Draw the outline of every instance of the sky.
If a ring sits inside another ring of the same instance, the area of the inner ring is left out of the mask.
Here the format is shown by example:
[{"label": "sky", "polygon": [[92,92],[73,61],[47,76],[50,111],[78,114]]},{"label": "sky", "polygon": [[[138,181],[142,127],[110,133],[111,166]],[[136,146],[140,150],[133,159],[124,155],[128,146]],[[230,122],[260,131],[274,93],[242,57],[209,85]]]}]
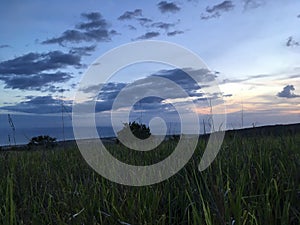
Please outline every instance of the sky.
[{"label": "sky", "polygon": [[[114,100],[119,92],[130,83],[158,77],[170,79],[180,86],[191,96],[190,100],[204,103],[196,111],[200,119],[207,120],[210,110],[209,99],[220,100],[212,107],[218,114],[218,104],[226,105],[227,129],[274,124],[296,123],[300,121],[300,2],[296,0],[225,0],[129,1],[107,1],[87,0],[83,1],[55,0],[49,2],[33,0],[23,1],[0,1],[0,92],[0,123],[2,127],[8,127],[7,114],[10,114],[16,128],[47,127],[61,126],[61,112],[63,108],[66,126],[71,126],[72,103],[80,82],[89,67],[103,54],[121,45],[146,40],[156,40],[174,43],[190,50],[199,56],[208,67],[209,71],[198,71],[201,77],[213,77],[219,84],[221,92],[204,95],[201,91],[201,84],[196,84],[177,68],[157,63],[143,63],[129,66],[117,72],[104,86],[100,92],[98,85],[86,87],[85,91],[94,94],[98,125],[103,126],[110,126],[109,114]],[[171,122],[177,123],[178,117],[171,103],[180,101],[178,96],[169,96],[169,102],[153,97],[145,99],[135,105],[131,115],[132,119],[143,117],[144,122],[149,122],[153,116],[161,115]],[[157,84],[161,89],[164,93],[163,85]]]}]

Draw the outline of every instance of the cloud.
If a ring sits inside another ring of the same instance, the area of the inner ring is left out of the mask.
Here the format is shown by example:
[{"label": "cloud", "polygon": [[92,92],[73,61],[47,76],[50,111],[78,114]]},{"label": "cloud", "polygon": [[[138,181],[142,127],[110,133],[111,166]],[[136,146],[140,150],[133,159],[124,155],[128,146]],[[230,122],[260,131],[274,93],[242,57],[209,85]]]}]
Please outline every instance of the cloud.
[{"label": "cloud", "polygon": [[[191,96],[202,96],[202,94],[198,95],[199,94],[198,92],[201,88],[195,81],[182,70],[180,69],[174,69],[172,70],[164,70],[160,71],[155,74],[151,75],[153,76],[157,76],[165,78],[172,81],[176,83],[184,89]],[[207,83],[211,82],[212,81],[216,78],[216,75],[207,70],[204,69],[200,70],[195,70],[187,68],[184,70],[189,72],[188,73],[196,77],[197,77],[197,79],[203,83],[202,87],[206,87]]]},{"label": "cloud", "polygon": [[285,86],[281,92],[278,92],[277,96],[283,98],[293,98],[300,97],[300,95],[297,95],[292,92],[295,90],[295,89],[293,85],[289,85]]},{"label": "cloud", "polygon": [[275,76],[271,74],[260,74],[258,75],[251,75],[247,77],[243,78],[233,79],[235,78],[231,79],[224,79],[222,82],[222,84],[231,83],[239,83],[252,80],[254,79],[258,79],[270,77],[271,77]]},{"label": "cloud", "polygon": [[117,18],[119,19],[117,20],[129,20],[139,16],[142,16],[142,10],[140,9],[136,9],[133,11],[127,11],[123,13],[125,14],[123,14]]},{"label": "cloud", "polygon": [[60,83],[65,82],[71,79],[73,77],[69,73],[58,71],[61,69],[65,68],[69,66],[81,67],[81,57],[78,55],[70,53],[64,53],[60,51],[52,51],[45,53],[29,53],[19,57],[9,60],[0,62],[0,80],[4,82],[6,88],[25,90],[48,91],[54,92],[58,90],[54,86],[55,83]]},{"label": "cloud", "polygon": [[0,44],[0,49],[3,48],[10,48],[12,46],[5,44],[1,45]]},{"label": "cloud", "polygon": [[83,32],[75,30],[68,30],[63,33],[60,37],[56,38],[49,39],[45,41],[42,42],[42,44],[56,44],[64,45],[64,43],[68,42],[75,43],[79,43],[85,41],[85,42],[100,41],[110,41],[112,36],[116,34],[115,30],[108,31],[110,30],[98,28],[100,29],[95,29]]},{"label": "cloud", "polygon": [[[201,88],[208,87],[207,83],[215,79],[216,75],[207,70],[200,70],[184,69],[187,71],[197,77],[202,84],[202,87],[183,71],[179,69],[173,69],[171,70],[165,70],[159,71],[145,78],[137,80],[133,83],[128,84],[126,83],[109,83],[105,84],[101,87],[98,85],[93,85],[80,90],[86,93],[90,93],[97,100],[96,111],[99,112],[111,110],[115,99],[122,89],[126,87],[126,92],[124,92],[119,97],[121,100],[121,104],[117,107],[126,107],[125,103],[126,103],[128,99],[137,99],[141,94],[145,94],[149,98],[141,100],[143,104],[143,109],[152,110],[161,109],[167,110],[169,108],[169,103],[160,98],[152,97],[160,93],[167,94],[169,100],[179,99],[184,97],[176,90],[174,85],[170,85],[168,81],[172,81],[178,85],[182,89],[192,98],[196,101],[202,101],[208,98],[218,98],[225,97],[220,93],[202,93]],[[163,78],[157,83],[157,78]],[[91,102],[85,102],[82,106],[89,103]],[[232,95],[225,95],[228,97]]]},{"label": "cloud", "polygon": [[43,71],[48,70],[53,70],[67,67],[68,66],[73,66],[80,67],[81,65],[80,60],[81,62],[81,57],[78,55],[68,53],[64,53],[60,51],[51,51],[47,53],[29,53],[19,57],[13,58],[15,59],[0,62],[0,78],[4,75],[28,75],[37,74]]},{"label": "cloud", "polygon": [[[151,19],[144,17],[143,18],[142,9],[136,9],[133,11],[128,11],[124,12],[121,16],[118,17],[118,20],[124,21],[125,20],[132,20],[134,19],[139,22],[141,26],[145,26],[144,25],[149,23],[152,22],[152,19]],[[131,30],[137,30],[135,29],[137,28],[132,25],[128,25],[128,28]]]},{"label": "cloud", "polygon": [[74,54],[83,56],[87,56],[91,55],[90,52],[94,52],[96,49],[96,45],[90,45],[92,46],[76,47],[72,47],[70,51],[70,54]]},{"label": "cloud", "polygon": [[75,26],[77,29],[84,30],[98,29],[98,28],[102,29],[106,29],[108,26],[108,24],[106,20],[104,19],[103,18],[101,14],[96,12],[91,12],[93,13],[82,13],[81,15],[83,18],[88,20],[87,22],[83,22],[78,24]]},{"label": "cloud", "polygon": [[265,3],[265,0],[244,0],[244,10],[254,9],[259,7]]},{"label": "cloud", "polygon": [[63,101],[59,99],[56,99],[51,96],[27,96],[25,101],[23,101],[14,105],[1,107],[0,109],[8,110],[11,111],[29,113],[40,114],[44,114],[61,113],[62,109],[62,103],[64,103],[64,110],[71,111],[71,105],[70,107],[71,102],[67,101]]},{"label": "cloud", "polygon": [[39,91],[46,92],[44,91],[55,92],[61,92],[60,88],[55,87],[53,84],[56,83],[60,83],[65,82],[71,79],[72,77],[70,74],[62,72],[57,72],[55,73],[41,73],[34,75],[19,76],[19,75],[2,76],[1,75],[0,80],[4,81],[5,85],[4,88],[18,89],[23,90],[30,90]]},{"label": "cloud", "polygon": [[216,18],[220,17],[222,12],[227,12],[233,10],[235,6],[234,5],[232,2],[233,1],[225,1],[223,2],[215,5],[211,7],[206,7],[206,12],[208,13],[207,15],[203,14],[201,15],[201,19],[204,20],[215,18]]},{"label": "cloud", "polygon": [[170,36],[174,36],[179,34],[183,34],[184,32],[185,31],[175,30],[177,31],[168,32],[167,35]]},{"label": "cloud", "polygon": [[157,22],[154,22],[156,23],[152,23],[151,26],[152,27],[166,30],[170,30],[168,29],[175,26],[175,24],[173,23]]},{"label": "cloud", "polygon": [[175,13],[179,11],[180,11],[181,8],[179,6],[172,2],[161,1],[162,2],[160,2],[157,4],[158,8],[161,12],[162,13],[166,13],[168,12]]},{"label": "cloud", "polygon": [[200,16],[201,20],[206,20],[214,18],[217,18],[221,16],[219,12],[217,12],[211,15],[207,15],[201,14],[201,18]]},{"label": "cloud", "polygon": [[298,46],[300,45],[299,42],[295,41],[292,36],[290,36],[287,41],[286,44],[287,47],[291,47]]},{"label": "cloud", "polygon": [[130,25],[126,26],[130,29],[128,30],[137,30],[137,28],[132,25]]},{"label": "cloud", "polygon": [[300,78],[300,74],[296,74],[298,75],[291,75],[288,77],[289,79]]},{"label": "cloud", "polygon": [[141,40],[150,39],[158,36],[161,34],[158,32],[149,32],[145,33],[145,34],[140,36],[135,39],[136,40]]},{"label": "cloud", "polygon": [[[174,111],[169,102],[165,101],[165,99],[154,97],[157,92],[168,93],[168,99],[176,99],[184,97],[174,89],[174,85],[171,85],[163,79],[160,83],[155,83],[159,77],[175,82],[178,85],[191,97],[196,101],[202,101],[208,98],[221,98],[221,93],[213,93],[210,95],[204,95],[200,89],[206,85],[200,87],[197,83],[181,70],[177,69],[173,69],[171,70],[163,70],[136,81],[132,84],[122,83],[111,83],[104,84],[101,88],[97,85],[90,86],[80,90],[86,93],[90,93],[95,96],[93,100],[96,100],[96,112],[102,112],[111,110],[115,99],[122,89],[126,87],[128,88],[126,94],[120,97],[126,99],[131,98],[136,99],[140,93],[146,93],[147,98],[141,100],[143,110],[148,112],[162,110],[169,113]],[[4,106],[0,108],[4,110],[39,114],[60,113],[61,109],[62,100],[48,96],[27,96],[25,100],[14,105]],[[45,84],[45,80],[40,81],[39,79],[33,81],[33,77],[27,79],[21,76],[19,80],[15,80],[12,85],[16,85],[20,89],[28,89],[29,86],[37,88]],[[211,81],[215,78],[215,75],[206,70],[199,70],[185,69],[188,71],[198,77],[201,82],[205,83]],[[53,92],[64,92],[64,89],[56,87],[51,84],[51,79],[53,75],[49,74],[48,75],[44,74],[43,77],[50,80],[48,87],[49,89],[53,89]],[[57,74],[56,79],[60,81],[64,79],[68,79],[68,74]],[[71,101],[65,101],[64,104],[69,111],[71,111]],[[81,108],[92,102],[88,101],[80,104]],[[133,109],[140,109],[140,105],[136,104]],[[121,103],[120,108],[124,107]]]},{"label": "cloud", "polygon": [[85,41],[85,42],[110,41],[113,35],[118,33],[114,30],[109,30],[110,25],[108,23],[102,16],[99,12],[93,12],[89,13],[82,13],[81,15],[83,19],[88,21],[80,23],[75,26],[76,29],[69,29],[64,32],[58,37],[53,38],[43,41],[42,44],[58,44],[63,45],[68,42],[75,43],[79,43]]},{"label": "cloud", "polygon": [[152,22],[152,20],[148,18],[144,17],[140,18],[137,18],[137,19],[142,26],[143,26],[148,23]]},{"label": "cloud", "polygon": [[219,12],[224,11],[226,12],[229,11],[233,10],[234,6],[232,2],[233,1],[225,1],[221,3],[213,6],[214,7],[208,7],[206,8],[206,12],[211,13]]}]

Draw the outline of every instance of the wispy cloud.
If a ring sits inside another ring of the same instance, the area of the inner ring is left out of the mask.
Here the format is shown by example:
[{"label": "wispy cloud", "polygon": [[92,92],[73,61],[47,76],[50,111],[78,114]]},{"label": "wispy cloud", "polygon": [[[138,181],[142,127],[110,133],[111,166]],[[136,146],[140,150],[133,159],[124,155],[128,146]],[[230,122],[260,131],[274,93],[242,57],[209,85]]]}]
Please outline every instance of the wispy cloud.
[{"label": "wispy cloud", "polygon": [[128,30],[137,30],[137,28],[136,27],[132,25],[131,25],[126,26],[130,29]]},{"label": "wispy cloud", "polygon": [[128,11],[124,12],[121,16],[118,17],[118,20],[129,20],[137,17],[142,16],[142,10],[140,9],[136,9],[133,11]]},{"label": "wispy cloud", "polygon": [[257,75],[252,75],[242,78],[237,78],[225,79],[221,82],[222,84],[229,83],[239,83],[252,80],[255,79],[259,79],[264,78],[271,77],[275,76],[272,74],[261,74]]},{"label": "wispy cloud", "polygon": [[206,8],[206,15],[204,14],[201,15],[201,19],[204,20],[210,19],[212,18],[216,18],[220,17],[223,12],[228,12],[234,9],[235,6],[234,5],[232,2],[233,1],[225,1],[223,2],[210,7],[208,5]]},{"label": "wispy cloud", "polygon": [[[1,107],[1,109],[12,111],[28,113],[41,114],[45,114],[60,113],[62,109],[61,105],[63,101],[59,99],[56,99],[51,96],[27,96],[25,100],[21,102],[14,105]],[[70,107],[71,102],[67,101],[67,103],[65,100],[64,104],[65,110],[71,111],[71,105]]]},{"label": "wispy cloud", "polygon": [[176,25],[173,23],[157,22],[154,23],[153,24],[152,22],[151,27],[156,28],[167,30],[168,30]]},{"label": "wispy cloud", "polygon": [[70,49],[70,53],[72,54],[84,56],[87,56],[92,55],[90,53],[95,51],[96,49],[96,45],[92,45],[90,46],[77,47],[73,47]]},{"label": "wispy cloud", "polygon": [[244,0],[244,10],[248,10],[257,8],[263,5],[264,3],[265,5],[265,0]]},{"label": "wispy cloud", "polygon": [[145,33],[145,34],[140,36],[135,39],[136,40],[141,40],[150,39],[158,36],[161,34],[158,32],[149,32]]},{"label": "wispy cloud", "polygon": [[2,44],[1,46],[0,44],[0,49],[3,48],[11,48],[11,46],[6,44]]},{"label": "wispy cloud", "polygon": [[146,25],[147,24],[152,22],[152,19],[146,18],[147,17],[143,17],[141,18],[137,18],[137,19],[142,26]]},{"label": "wispy cloud", "polygon": [[167,35],[169,36],[173,36],[177,35],[182,34],[185,32],[180,30],[174,30],[176,31],[168,32]]},{"label": "wispy cloud", "polygon": [[233,1],[225,1],[221,3],[213,6],[211,7],[207,7],[206,10],[208,13],[212,13],[226,11],[224,12],[231,11],[234,7],[234,6],[232,2]]}]

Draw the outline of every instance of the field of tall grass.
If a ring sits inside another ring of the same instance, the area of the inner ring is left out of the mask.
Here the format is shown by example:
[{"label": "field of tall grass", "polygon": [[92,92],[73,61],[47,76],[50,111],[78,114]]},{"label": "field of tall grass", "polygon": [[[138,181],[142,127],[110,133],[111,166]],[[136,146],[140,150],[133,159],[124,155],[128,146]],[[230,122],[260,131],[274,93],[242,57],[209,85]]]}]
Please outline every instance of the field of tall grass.
[{"label": "field of tall grass", "polygon": [[[208,224],[257,225],[265,224],[300,225],[300,134],[284,133],[278,136],[268,135],[241,136],[237,133],[233,135],[227,135],[218,156],[209,168],[201,173],[197,170],[205,145],[205,139],[200,139],[197,149],[193,157],[185,167],[177,174],[165,181],[155,185],[140,187],[132,187],[120,185],[109,181],[99,175],[90,168],[84,160],[76,147],[59,148],[35,151],[0,151],[0,224],[6,225],[11,224],[119,224],[145,225],[150,224]],[[125,161],[132,163],[142,163],[146,159],[147,163],[155,162],[157,157],[166,157],[177,144],[172,141],[167,141],[154,151],[143,157],[113,143],[108,146],[112,154]]]}]

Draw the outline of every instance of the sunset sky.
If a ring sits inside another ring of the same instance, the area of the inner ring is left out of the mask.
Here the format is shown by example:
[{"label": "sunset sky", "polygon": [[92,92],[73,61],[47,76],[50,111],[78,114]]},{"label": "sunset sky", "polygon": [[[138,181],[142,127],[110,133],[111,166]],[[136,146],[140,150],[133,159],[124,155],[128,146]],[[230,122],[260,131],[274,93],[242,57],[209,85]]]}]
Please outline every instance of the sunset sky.
[{"label": "sunset sky", "polygon": [[[58,126],[62,100],[66,111],[71,112],[71,104],[78,84],[89,65],[106,52],[120,45],[141,40],[158,40],[171,42],[182,46],[194,52],[205,62],[217,79],[228,114],[227,125],[228,129],[241,127],[241,111],[243,110],[243,126],[300,122],[300,0],[240,0],[224,1],[220,0],[136,1],[122,1],[110,0],[106,1],[88,0],[82,1],[54,0],[50,2],[31,0],[25,1],[14,0],[0,2],[0,33],[0,123],[7,127],[7,114],[11,114],[16,127],[31,127],[33,120],[42,127]],[[178,70],[163,65],[146,63],[125,69],[115,76],[107,86],[107,93],[116,93],[129,83],[136,80],[165,72],[164,76],[175,80],[180,76]],[[107,119],[106,111],[110,109],[111,99],[104,93],[103,103],[105,107],[100,106],[98,112],[102,114],[103,121]],[[152,99],[147,102],[153,116],[162,101]],[[204,115],[208,113],[207,106],[197,112]],[[66,123],[71,120],[66,112]],[[145,116],[148,112],[145,106],[144,110]]]}]

